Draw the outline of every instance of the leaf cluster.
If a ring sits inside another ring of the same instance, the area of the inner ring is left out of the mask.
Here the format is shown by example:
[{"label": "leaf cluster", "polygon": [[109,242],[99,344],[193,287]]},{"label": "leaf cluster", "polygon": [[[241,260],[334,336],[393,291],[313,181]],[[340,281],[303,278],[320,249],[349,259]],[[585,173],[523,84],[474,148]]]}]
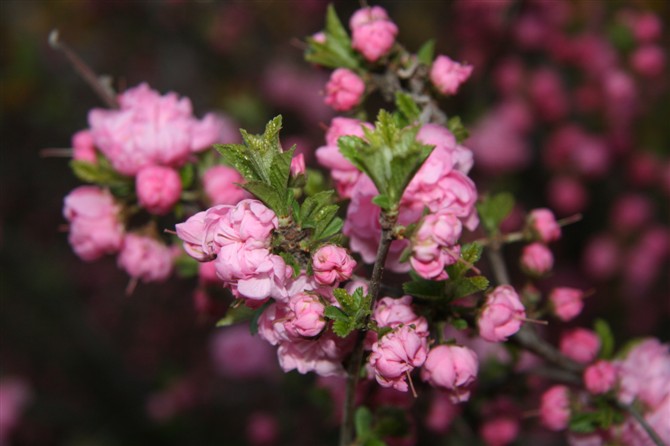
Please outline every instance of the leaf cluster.
[{"label": "leaf cluster", "polygon": [[331,3],[328,7],[326,17],[325,38],[325,42],[319,42],[311,37],[307,38],[307,42],[308,46],[305,53],[305,57],[307,61],[330,68],[338,68],[342,67],[354,70],[360,68],[360,58],[354,51],[351,45],[351,40]]},{"label": "leaf cluster", "polygon": [[513,209],[515,201],[513,195],[507,192],[503,192],[492,196],[485,196],[481,202],[477,204],[477,209],[482,222],[487,232],[491,235],[497,235],[500,231],[500,225]]},{"label": "leaf cluster", "polygon": [[401,127],[391,113],[381,109],[376,122],[374,130],[364,128],[364,138],[353,136],[343,136],[339,138],[338,143],[341,153],[361,171],[369,176],[379,191],[379,195],[372,201],[388,213],[397,212],[400,199],[405,189],[415,174],[432,151],[433,146],[425,145],[415,139],[419,127]]},{"label": "leaf cluster", "polygon": [[360,406],[356,411],[354,418],[355,429],[356,433],[356,444],[363,446],[384,446],[387,444],[381,439],[384,437],[401,437],[407,434],[409,430],[409,426],[405,414],[403,410],[395,407],[381,407],[375,415],[365,406]]},{"label": "leaf cluster", "polygon": [[343,289],[339,288],[332,291],[340,307],[334,305],[328,306],[325,310],[325,316],[329,319],[333,320],[333,331],[339,336],[344,338],[349,335],[352,331],[365,328],[371,309],[372,296],[368,294],[364,294],[363,288],[357,288],[353,294],[349,294]]},{"label": "leaf cluster", "polygon": [[114,195],[121,196],[125,196],[131,193],[133,189],[133,183],[131,178],[122,175],[115,170],[104,156],[98,154],[96,163],[91,163],[86,161],[76,160],[70,161],[70,167],[77,178],[84,182],[110,188]]}]

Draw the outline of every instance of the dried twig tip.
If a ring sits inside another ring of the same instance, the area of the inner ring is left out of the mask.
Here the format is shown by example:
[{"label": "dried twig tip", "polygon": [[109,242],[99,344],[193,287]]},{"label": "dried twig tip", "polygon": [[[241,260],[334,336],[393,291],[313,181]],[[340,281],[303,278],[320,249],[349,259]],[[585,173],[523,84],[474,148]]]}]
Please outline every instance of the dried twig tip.
[{"label": "dried twig tip", "polygon": [[60,49],[61,45],[59,33],[58,29],[53,29],[50,33],[48,39],[49,44],[52,48],[56,49]]}]

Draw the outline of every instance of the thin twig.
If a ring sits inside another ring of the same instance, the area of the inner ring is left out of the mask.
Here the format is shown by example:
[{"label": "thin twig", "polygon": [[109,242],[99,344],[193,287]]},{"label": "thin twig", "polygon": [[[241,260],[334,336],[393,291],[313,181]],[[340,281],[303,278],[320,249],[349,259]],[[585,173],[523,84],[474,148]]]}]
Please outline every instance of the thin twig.
[{"label": "thin twig", "polygon": [[647,422],[642,414],[632,405],[626,405],[620,404],[619,406],[630,414],[640,425],[645,431],[650,438],[656,446],[667,446],[667,445],[654,429]]}]

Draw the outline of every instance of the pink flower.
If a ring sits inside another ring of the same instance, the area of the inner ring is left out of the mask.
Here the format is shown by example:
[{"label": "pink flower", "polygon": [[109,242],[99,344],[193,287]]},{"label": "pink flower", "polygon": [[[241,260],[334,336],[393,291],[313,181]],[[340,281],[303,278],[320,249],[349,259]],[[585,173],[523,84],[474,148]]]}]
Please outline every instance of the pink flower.
[{"label": "pink flower", "polygon": [[600,340],[595,332],[581,328],[576,328],[563,333],[560,339],[560,350],[563,354],[577,362],[585,364],[589,363],[595,359],[599,351],[601,345]]},{"label": "pink flower", "polygon": [[550,430],[559,431],[567,427],[570,415],[570,408],[568,388],[562,385],[556,385],[547,390],[542,396],[540,408],[540,419],[542,424]]},{"label": "pink flower", "polygon": [[410,263],[415,271],[424,278],[436,280],[444,280],[448,278],[445,267],[456,263],[460,255],[460,246],[455,246],[461,234],[462,225],[456,216],[450,213],[441,213],[437,214],[430,214],[425,217],[421,225],[412,238],[412,255],[410,259]]},{"label": "pink flower", "polygon": [[124,237],[123,246],[117,259],[119,267],[123,269],[132,277],[141,279],[145,282],[162,281],[168,278],[172,271],[173,263],[173,252],[169,247],[155,239],[130,233]]},{"label": "pink flower", "polygon": [[454,95],[462,84],[470,77],[473,69],[473,65],[461,64],[454,61],[447,56],[443,55],[439,55],[434,61],[430,71],[430,79],[439,92],[446,95]]},{"label": "pink flower", "polygon": [[123,240],[124,228],[119,218],[120,209],[109,191],[93,186],[80,186],[68,194],[64,200],[63,215],[69,222],[69,241],[76,254],[85,261],[91,261],[99,258],[105,254],[111,254],[117,252],[120,248]]},{"label": "pink flower", "polygon": [[[428,123],[423,125],[417,134],[416,139],[424,144],[435,146],[429,157],[424,163],[419,171],[426,170],[433,172],[437,172],[440,176],[447,173],[453,169],[457,170],[465,174],[469,172],[473,165],[473,152],[461,145],[457,144],[455,136],[445,127],[435,124]],[[431,182],[431,175],[427,172],[421,174],[425,181]],[[433,183],[438,178],[434,178]]]},{"label": "pink flower", "polygon": [[527,245],[523,248],[520,261],[522,270],[532,276],[542,276],[549,272],[553,267],[553,255],[550,249],[543,244],[538,242]]},{"label": "pink flower", "polygon": [[338,68],[332,73],[329,81],[326,86],[326,94],[325,103],[330,106],[335,110],[340,111],[346,111],[350,110],[359,104],[362,97],[365,91],[365,83],[357,74],[350,70],[343,68]]},{"label": "pink flower", "polygon": [[303,293],[300,293],[289,298],[288,305],[290,312],[287,316],[284,325],[287,332],[295,336],[312,337],[316,336],[323,331],[326,323],[324,316],[325,307],[316,295]]},{"label": "pink flower", "polygon": [[505,446],[513,442],[517,437],[519,433],[519,421],[513,418],[505,416],[500,416],[485,421],[480,430],[480,435],[488,446]]},{"label": "pink flower", "polygon": [[413,326],[415,331],[419,334],[428,334],[428,324],[425,318],[416,314],[412,306],[412,296],[404,296],[400,298],[385,297],[378,300],[373,311],[372,318],[380,327],[385,327],[396,328],[402,325]]},{"label": "pink flower", "polygon": [[276,444],[280,434],[280,426],[275,416],[269,413],[263,412],[256,412],[251,415],[247,421],[246,430],[246,437],[250,446],[270,446]]},{"label": "pink flower", "polygon": [[583,376],[584,384],[588,391],[593,394],[602,394],[607,392],[612,389],[617,379],[617,371],[615,366],[611,362],[600,360],[585,369]]},{"label": "pink flower", "polygon": [[316,251],[312,257],[312,262],[315,280],[319,283],[323,285],[333,286],[337,283],[348,280],[356,266],[356,262],[348,253],[346,249],[335,245],[324,245]]},{"label": "pink flower", "polygon": [[584,294],[581,290],[565,287],[559,287],[552,290],[549,296],[549,300],[551,304],[554,314],[563,321],[566,322],[571,320],[581,313],[583,306],[583,300]]},{"label": "pink flower", "polygon": [[224,376],[239,379],[251,379],[257,377],[265,377],[277,371],[273,348],[257,337],[251,335],[247,326],[241,324],[219,330],[212,336],[210,343],[210,354],[213,364],[217,371]]},{"label": "pink flower", "polygon": [[249,248],[269,248],[272,234],[278,226],[278,221],[274,212],[259,201],[255,199],[246,199],[241,201],[235,206],[230,208],[229,212],[224,212],[222,217],[216,221],[216,223],[212,228],[213,236],[215,243],[221,246],[228,244],[241,242],[247,244]]},{"label": "pink flower", "polygon": [[484,339],[490,342],[500,342],[505,341],[519,330],[522,323],[522,319],[526,317],[525,309],[516,292],[510,285],[502,285],[495,288],[488,296],[477,321],[480,336]]},{"label": "pink flower", "polygon": [[658,45],[644,45],[635,50],[631,56],[631,64],[636,72],[643,76],[651,78],[656,77],[662,74],[665,68],[666,60],[666,54],[662,47]]},{"label": "pink flower", "polygon": [[430,430],[437,433],[442,434],[446,433],[454,420],[459,414],[459,406],[455,405],[447,395],[443,393],[434,393],[425,421],[426,427]]},{"label": "pink flower", "polygon": [[588,193],[581,182],[577,179],[566,176],[555,176],[549,183],[547,192],[549,201],[554,209],[561,215],[572,214],[582,211],[588,203],[589,199]]},{"label": "pink flower", "polygon": [[186,221],[175,226],[177,235],[183,242],[184,249],[188,255],[201,262],[208,262],[216,258],[219,246],[213,245],[211,238],[207,236],[208,229],[222,217],[217,211],[229,212],[230,206],[220,206],[217,208],[211,208],[206,211],[201,211],[190,217]]},{"label": "pink flower", "polygon": [[0,421],[0,445],[8,445],[10,435],[19,423],[23,412],[31,399],[31,391],[28,385],[23,379],[16,377],[4,377],[0,382]]},{"label": "pink flower", "polygon": [[374,62],[389,51],[393,46],[398,30],[397,26],[389,19],[385,10],[379,6],[375,6],[370,8],[363,8],[356,11],[350,20],[350,27],[352,30],[352,48],[360,52],[369,62]]},{"label": "pink flower", "polygon": [[292,177],[296,177],[300,175],[304,175],[306,171],[305,159],[304,154],[300,153],[293,157],[291,161],[290,170]]},{"label": "pink flower", "polygon": [[90,111],[88,119],[91,133],[96,147],[106,156],[117,171],[125,175],[134,175],[143,167],[154,164],[176,167],[182,166],[190,153],[207,147],[218,139],[221,131],[214,116],[208,116],[201,122],[193,117],[190,99],[180,98],[173,92],[162,96],[144,83],[136,87],[127,90],[118,96],[120,108],[116,110],[95,109]]},{"label": "pink flower", "polygon": [[73,155],[74,160],[87,162],[93,164],[97,164],[97,157],[93,139],[90,130],[81,130],[73,135],[72,139]]},{"label": "pink flower", "polygon": [[536,236],[538,240],[546,244],[558,240],[561,236],[561,229],[556,220],[552,211],[546,208],[539,208],[531,211],[528,216],[528,224],[530,228]]},{"label": "pink flower", "polygon": [[182,189],[181,179],[179,175],[174,169],[167,167],[152,165],[140,169],[136,178],[136,191],[138,198],[139,204],[149,212],[153,214],[164,215],[171,211],[174,206],[179,200]]},{"label": "pink flower", "polygon": [[248,195],[244,189],[238,185],[244,183],[242,176],[233,168],[226,166],[220,165],[209,168],[205,172],[202,178],[204,191],[212,205],[235,205]]},{"label": "pink flower", "polygon": [[463,402],[468,400],[470,395],[470,387],[475,381],[478,370],[478,359],[476,354],[467,347],[454,345],[439,345],[431,349],[421,371],[421,378],[433,386],[444,388],[450,391],[452,402]]},{"label": "pink flower", "polygon": [[426,336],[418,333],[409,326],[402,326],[382,337],[378,342],[373,345],[368,361],[378,383],[383,387],[392,387],[397,390],[404,392],[408,391],[408,384],[405,376],[416,367],[423,365],[426,359],[427,349]]},{"label": "pink flower", "polygon": [[666,344],[662,344],[658,339],[648,338],[641,341],[630,350],[624,359],[616,362],[619,373],[619,384],[618,399],[625,404],[630,404],[637,398],[651,408],[658,408],[670,395],[670,347]]},{"label": "pink flower", "polygon": [[349,339],[341,339],[329,331],[325,331],[317,340],[309,340],[307,339],[281,343],[277,352],[280,365],[285,372],[296,370],[300,373],[304,374],[312,371],[323,377],[332,376],[343,376],[345,372],[342,365],[342,361],[346,354],[351,350],[352,344]]}]

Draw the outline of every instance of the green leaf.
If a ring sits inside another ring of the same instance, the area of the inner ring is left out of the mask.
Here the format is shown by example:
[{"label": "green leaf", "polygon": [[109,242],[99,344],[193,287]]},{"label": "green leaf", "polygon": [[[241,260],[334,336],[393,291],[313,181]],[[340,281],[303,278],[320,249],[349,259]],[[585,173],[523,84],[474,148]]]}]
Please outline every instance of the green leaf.
[{"label": "green leaf", "polygon": [[367,437],[370,433],[373,419],[372,414],[368,408],[364,406],[359,406],[356,411],[354,418],[356,434],[358,438],[363,438]]},{"label": "green leaf", "polygon": [[199,272],[199,262],[187,255],[179,255],[176,259],[174,264],[177,275],[182,278],[187,278],[196,277]]},{"label": "green leaf", "polygon": [[447,123],[447,127],[450,131],[455,137],[458,143],[461,143],[466,140],[469,136],[469,132],[462,122],[460,116],[455,116],[450,118]]},{"label": "green leaf", "polygon": [[599,415],[598,412],[577,412],[572,414],[569,423],[569,430],[573,432],[580,433],[589,433],[594,432],[597,428],[599,423],[598,422]]},{"label": "green leaf", "polygon": [[353,331],[359,329],[364,328],[366,319],[370,313],[371,297],[363,294],[363,288],[357,288],[351,296],[345,289],[337,288],[332,291],[341,308],[333,306],[327,307],[324,314],[328,318],[333,320],[333,330],[339,337],[346,337]]},{"label": "green leaf", "polygon": [[615,342],[613,333],[609,325],[605,320],[601,319],[596,319],[594,323],[594,329],[598,336],[601,344],[599,356],[602,359],[611,359],[614,351]]},{"label": "green leaf", "polygon": [[499,232],[499,227],[502,221],[507,217],[514,207],[514,198],[510,193],[504,192],[491,196],[486,196],[477,206],[478,211],[482,221],[486,229],[489,234],[495,234]]},{"label": "green leaf", "polygon": [[325,308],[324,315],[328,318],[335,321],[340,320],[346,321],[350,317],[340,308],[332,305]]},{"label": "green leaf", "polygon": [[454,319],[450,321],[451,325],[458,330],[464,330],[468,328],[469,327],[468,322],[464,319],[457,318],[459,319]]},{"label": "green leaf", "polygon": [[305,54],[305,58],[307,61],[331,68],[338,68],[342,67],[354,70],[358,69],[360,65],[359,59],[351,46],[351,41],[344,27],[339,19],[333,6],[329,4],[326,17],[326,27],[324,33],[326,38],[324,43],[318,42],[312,38],[307,38],[308,47]]},{"label": "green leaf", "polygon": [[396,93],[395,99],[396,107],[406,120],[406,124],[410,124],[414,122],[419,118],[421,111],[416,103],[409,94],[400,91]]},{"label": "green leaf", "polygon": [[418,298],[432,300],[443,298],[445,283],[444,281],[434,281],[423,279],[417,276],[413,281],[404,283],[403,288],[404,292]]},{"label": "green leaf", "polygon": [[255,312],[256,311],[242,304],[241,304],[234,307],[230,307],[227,311],[225,316],[216,323],[216,327],[224,327],[251,320]]},{"label": "green leaf", "polygon": [[448,280],[445,286],[445,295],[448,296],[450,300],[457,299],[471,295],[480,291],[486,290],[489,286],[489,280],[483,276],[474,276],[470,277],[464,277]]},{"label": "green leaf", "polygon": [[423,44],[420,48],[417,53],[417,58],[419,62],[423,64],[428,66],[432,65],[434,56],[435,41],[434,39],[430,39]]},{"label": "green leaf", "polygon": [[461,257],[457,263],[448,267],[447,270],[450,278],[454,279],[462,276],[475,264],[480,260],[483,250],[483,246],[477,243],[469,243],[461,246]]},{"label": "green leaf", "polygon": [[299,276],[301,272],[301,267],[299,263],[295,257],[291,253],[284,251],[280,251],[279,256],[284,260],[286,264],[292,268],[293,272],[293,277],[295,278]]},{"label": "green leaf", "polygon": [[111,167],[104,157],[98,157],[98,163],[90,163],[85,161],[75,160],[70,161],[70,166],[76,177],[85,182],[104,186],[109,186],[130,185],[132,181],[129,177],[122,176]]},{"label": "green leaf", "polygon": [[195,176],[195,169],[194,164],[188,163],[179,170],[179,174],[183,191],[191,187],[193,183]]}]

